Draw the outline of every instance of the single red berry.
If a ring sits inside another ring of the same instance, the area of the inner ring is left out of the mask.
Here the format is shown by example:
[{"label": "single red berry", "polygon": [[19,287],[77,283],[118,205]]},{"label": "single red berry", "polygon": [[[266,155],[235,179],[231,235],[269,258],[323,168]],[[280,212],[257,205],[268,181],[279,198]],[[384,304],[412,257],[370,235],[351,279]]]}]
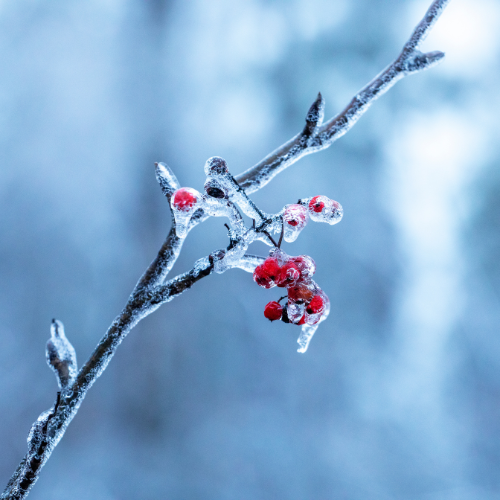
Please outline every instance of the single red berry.
[{"label": "single red berry", "polygon": [[300,272],[302,279],[309,277],[315,274],[316,269],[316,265],[313,259],[309,256],[305,255],[300,255],[302,256],[291,257],[290,260],[292,262],[296,265]]},{"label": "single red berry", "polygon": [[190,188],[181,188],[176,191],[174,195],[173,204],[175,208],[181,211],[187,212],[195,205],[197,201],[197,197],[192,193]]},{"label": "single red berry", "polygon": [[288,262],[283,266],[281,268],[279,277],[277,281],[277,287],[287,287],[292,285],[296,283],[300,277],[301,274],[299,268],[292,262]]},{"label": "single red berry", "polygon": [[303,284],[299,283],[299,284],[292,286],[288,288],[288,298],[292,301],[298,303],[306,303],[310,302],[313,297],[313,291]]},{"label": "single red berry", "polygon": [[253,274],[253,278],[254,280],[258,285],[267,289],[271,288],[273,285],[271,280],[265,271],[263,270],[262,265],[258,265],[260,266],[257,266]]},{"label": "single red berry", "polygon": [[325,304],[323,298],[319,295],[317,295],[312,298],[311,302],[307,305],[306,312],[309,314],[313,314],[322,313],[324,309]]},{"label": "single red berry", "polygon": [[264,270],[273,281],[277,281],[280,275],[281,266],[279,264],[277,259],[273,257],[270,257],[266,259],[262,265],[263,270]]},{"label": "single red berry", "polygon": [[280,275],[280,266],[277,259],[272,257],[270,257],[265,260],[263,264],[257,266],[253,274],[254,281],[260,286],[268,289],[276,285],[276,281],[277,281]]},{"label": "single red berry", "polygon": [[279,303],[275,301],[270,301],[265,307],[264,312],[264,316],[271,321],[279,320],[282,318],[283,308]]},{"label": "single red berry", "polygon": [[309,205],[309,210],[319,213],[324,209],[325,205],[325,204],[322,200],[323,196],[315,196],[310,200]]}]

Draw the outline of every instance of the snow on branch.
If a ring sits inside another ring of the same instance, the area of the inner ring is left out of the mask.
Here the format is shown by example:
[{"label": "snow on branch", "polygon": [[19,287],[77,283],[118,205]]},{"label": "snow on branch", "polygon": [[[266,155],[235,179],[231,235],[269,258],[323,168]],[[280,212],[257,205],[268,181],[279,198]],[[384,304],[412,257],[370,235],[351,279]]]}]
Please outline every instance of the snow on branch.
[{"label": "snow on branch", "polygon": [[[204,277],[234,268],[254,273],[254,280],[264,288],[287,287],[288,303],[285,308],[279,303],[284,297],[267,305],[264,313],[267,318],[302,325],[302,331],[298,340],[300,353],[305,351],[319,323],[327,317],[329,309],[327,297],[311,278],[315,269],[314,261],[308,256],[290,257],[279,248],[282,238],[289,242],[295,241],[308,219],[335,224],[343,216],[340,205],[321,195],[287,206],[277,214],[268,214],[257,208],[248,195],[263,187],[279,173],[305,155],[325,149],[349,130],[374,101],[405,76],[430,68],[442,59],[444,54],[440,52],[420,53],[419,46],[439,17],[449,0],[434,0],[423,19],[416,28],[397,59],[359,91],[343,111],[323,124],[324,100],[320,93],[306,115],[306,126],[300,133],[248,170],[233,178],[221,157],[212,157],[205,166],[206,180],[203,195],[190,188],[181,188],[172,170],[164,163],[156,163],[156,177],[169,203],[172,217],[172,226],[158,254],[138,282],[122,312],[115,319],[88,360],[77,373],[76,356],[73,348],[65,336],[62,323],[54,320],[51,326],[51,338],[47,345],[47,363],[55,371],[61,390],[52,409],[42,414],[33,425],[28,438],[28,452],[14,473],[1,496],[0,500],[24,499],[37,479],[42,468],[78,410],[87,392],[106,367],[124,338],[136,324],[163,304],[172,300]],[[191,230],[210,216],[222,216],[229,219],[229,246],[197,261],[191,270],[167,281],[167,277],[178,258],[186,237]],[[273,247],[268,258],[246,254],[247,247],[258,239]],[[240,210],[254,221],[251,227],[245,227]],[[271,234],[279,232],[281,236],[277,243]]]}]

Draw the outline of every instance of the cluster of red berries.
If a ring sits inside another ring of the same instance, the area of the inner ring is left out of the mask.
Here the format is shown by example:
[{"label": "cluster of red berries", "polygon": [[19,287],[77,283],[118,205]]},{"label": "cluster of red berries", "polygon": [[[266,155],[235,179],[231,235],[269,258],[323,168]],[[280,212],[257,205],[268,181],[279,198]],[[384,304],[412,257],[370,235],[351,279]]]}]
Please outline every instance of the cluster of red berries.
[{"label": "cluster of red berries", "polygon": [[255,270],[253,276],[255,282],[260,286],[267,289],[277,286],[278,287],[287,288],[287,304],[285,308],[279,303],[284,297],[278,301],[272,301],[267,304],[264,311],[264,316],[272,321],[279,320],[289,323],[300,325],[306,324],[311,325],[317,324],[325,313],[327,314],[329,309],[329,301],[327,296],[312,279],[316,269],[314,261],[311,257],[304,255],[295,257],[289,256],[280,249],[276,248],[271,251],[271,255],[260,265]]}]

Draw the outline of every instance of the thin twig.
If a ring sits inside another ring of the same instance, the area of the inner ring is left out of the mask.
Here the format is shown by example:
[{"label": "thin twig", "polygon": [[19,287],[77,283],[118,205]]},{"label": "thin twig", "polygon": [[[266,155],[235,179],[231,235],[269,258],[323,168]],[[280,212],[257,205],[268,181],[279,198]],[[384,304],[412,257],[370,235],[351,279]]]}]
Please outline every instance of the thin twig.
[{"label": "thin twig", "polygon": [[[368,109],[373,102],[406,75],[416,73],[429,68],[436,64],[444,57],[444,53],[438,51],[422,54],[418,49],[450,0],[434,0],[421,22],[417,26],[400,54],[393,62],[362,89],[356,95],[342,112],[322,125],[318,126],[321,120],[322,98],[320,93],[308,113],[304,130],[271,153],[250,169],[236,176],[236,180],[246,193],[250,194],[262,188],[279,173],[306,155],[320,151],[327,148],[335,141],[348,132],[357,121]],[[316,123],[312,117],[317,116]],[[318,110],[315,116],[314,109]]]}]

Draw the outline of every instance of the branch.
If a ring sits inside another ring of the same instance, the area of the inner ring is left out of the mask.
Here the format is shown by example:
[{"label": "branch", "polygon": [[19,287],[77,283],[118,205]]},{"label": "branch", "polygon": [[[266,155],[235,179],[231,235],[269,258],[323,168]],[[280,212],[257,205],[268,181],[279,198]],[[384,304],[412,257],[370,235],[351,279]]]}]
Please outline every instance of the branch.
[{"label": "branch", "polygon": [[236,177],[236,180],[245,191],[250,194],[262,188],[278,174],[304,156],[327,148],[335,141],[347,133],[358,120],[368,109],[375,100],[390,89],[395,83],[407,75],[416,73],[434,66],[444,57],[444,53],[438,51],[423,54],[418,49],[450,0],[434,0],[424,17],[414,31],[398,57],[393,62],[362,89],[356,95],[342,112],[325,123],[321,125],[324,102],[320,93],[308,113],[304,130],[271,153],[254,166]]},{"label": "branch", "polygon": [[[87,392],[106,367],[124,338],[139,321],[192,286],[201,279],[215,271],[219,272],[235,266],[251,273],[264,259],[260,257],[246,255],[217,268],[226,255],[226,250],[215,252],[197,262],[192,270],[165,283],[165,279],[179,256],[185,237],[177,237],[174,217],[172,215],[172,227],[159,253],[138,282],[121,314],[115,319],[87,362],[80,370],[75,379],[76,361],[73,348],[64,335],[62,323],[53,322],[47,350],[49,364],[56,373],[61,389],[53,409],[43,413],[34,424],[28,438],[28,451],[10,480],[0,499],[24,499],[38,477],[41,469],[64,434],[67,427],[77,412]],[[418,48],[438,18],[449,0],[435,0],[396,60],[359,92],[340,114],[322,125],[324,101],[320,93],[309,110],[303,131],[269,155],[256,165],[234,179],[234,184],[227,178],[227,186],[238,190],[234,193],[235,201],[245,207],[245,213],[251,214],[255,220],[263,217],[245,196],[263,187],[280,172],[304,156],[326,148],[349,130],[374,101],[403,77],[426,69],[437,63],[445,55],[440,52],[421,53]],[[170,168],[159,162],[156,166],[157,179],[170,204],[171,196],[180,185]],[[189,224],[188,231],[210,216],[201,209],[195,212]],[[305,350],[314,330],[304,332],[299,341],[301,349]],[[274,222],[265,220],[256,231],[262,231]]]},{"label": "branch", "polygon": [[[71,356],[74,350],[64,335],[62,323],[54,319],[51,326],[51,338],[48,342],[48,365],[55,370],[63,390],[57,393],[57,399],[53,409],[41,414],[33,425],[28,438],[28,451],[11,478],[0,498],[2,500],[19,500],[25,498],[36,481],[43,466],[64,434],[67,427],[77,412],[87,392],[106,367],[113,356],[119,344],[136,324],[163,304],[170,301],[190,288],[196,283],[213,272],[214,262],[223,251],[217,251],[210,256],[199,260],[191,270],[170,280],[165,284],[143,294],[133,294],[121,314],[115,320],[87,362],[81,369],[76,378],[67,375],[76,372],[76,358]],[[237,265],[231,266],[240,268],[251,273],[265,259],[252,255],[245,255]],[[71,386],[63,382],[72,380]],[[72,366],[73,370],[64,367]]]}]

